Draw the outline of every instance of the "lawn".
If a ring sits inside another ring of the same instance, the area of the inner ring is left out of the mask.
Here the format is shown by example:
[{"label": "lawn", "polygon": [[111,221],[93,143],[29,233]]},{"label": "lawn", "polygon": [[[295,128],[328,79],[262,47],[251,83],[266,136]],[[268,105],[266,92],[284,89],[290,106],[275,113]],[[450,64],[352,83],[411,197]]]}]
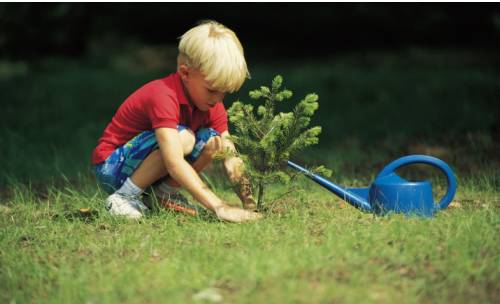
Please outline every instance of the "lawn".
[{"label": "lawn", "polygon": [[[431,219],[407,218],[396,215],[380,217],[358,211],[305,178],[298,178],[291,195],[282,197],[285,187],[277,183],[267,192],[270,205],[264,219],[256,223],[232,224],[221,222],[209,214],[194,218],[157,209],[139,222],[110,217],[103,208],[104,193],[99,190],[91,173],[90,154],[102,130],[121,101],[141,84],[165,74],[164,70],[135,62],[136,58],[114,56],[114,62],[94,56],[81,61],[47,60],[28,67],[21,63],[0,62],[0,83],[2,106],[0,114],[1,147],[0,204],[0,301],[6,303],[141,303],[148,302],[291,303],[393,303],[498,303],[500,299],[500,201],[499,146],[489,128],[498,120],[500,91],[497,56],[475,51],[409,49],[396,52],[346,54],[328,58],[262,62],[249,59],[252,76],[238,95],[226,97],[226,108],[236,97],[248,102],[247,90],[267,83],[278,73],[284,76],[286,86],[293,90],[297,99],[313,91],[320,95],[320,109],[313,123],[324,127],[319,145],[293,158],[300,164],[323,164],[333,170],[332,180],[348,186],[368,185],[385,164],[402,155],[414,153],[430,154],[443,159],[455,170],[459,187],[452,206]],[[444,178],[433,170],[417,167],[400,171],[402,175],[413,178],[428,178],[433,182],[437,199],[445,190]],[[223,179],[217,164],[205,177],[216,192],[229,202],[236,204],[237,199]]]}]

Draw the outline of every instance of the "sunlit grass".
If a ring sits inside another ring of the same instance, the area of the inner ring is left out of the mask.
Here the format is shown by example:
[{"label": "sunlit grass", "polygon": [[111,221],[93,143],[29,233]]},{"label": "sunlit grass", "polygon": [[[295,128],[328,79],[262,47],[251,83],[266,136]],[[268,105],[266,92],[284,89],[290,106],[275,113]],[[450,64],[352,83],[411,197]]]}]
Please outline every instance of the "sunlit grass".
[{"label": "sunlit grass", "polygon": [[[465,185],[457,199],[460,206],[438,213],[434,219],[406,218],[402,216],[378,217],[358,211],[305,179],[298,182],[297,192],[283,200],[260,222],[239,225],[219,222],[213,216],[197,218],[161,211],[150,214],[138,222],[112,217],[103,209],[104,194],[95,190],[92,180],[84,179],[76,185],[48,188],[46,194],[36,197],[29,188],[16,188],[11,200],[0,207],[0,260],[1,302],[69,302],[82,303],[92,301],[101,303],[122,302],[191,302],[199,292],[212,287],[227,302],[297,302],[317,303],[335,301],[350,303],[367,302],[494,302],[498,299],[499,262],[498,247],[499,203],[497,193],[488,191],[478,192]],[[231,198],[232,194],[222,189],[215,189],[221,196]],[[89,208],[92,213],[81,213],[80,208]],[[474,197],[475,201],[468,201],[465,197]]]}]

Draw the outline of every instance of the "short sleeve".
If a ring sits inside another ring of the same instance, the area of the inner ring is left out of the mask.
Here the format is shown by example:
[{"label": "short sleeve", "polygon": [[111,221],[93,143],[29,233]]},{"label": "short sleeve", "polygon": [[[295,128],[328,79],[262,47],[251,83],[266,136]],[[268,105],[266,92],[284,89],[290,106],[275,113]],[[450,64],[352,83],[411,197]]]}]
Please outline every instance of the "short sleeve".
[{"label": "short sleeve", "polygon": [[156,95],[151,97],[148,101],[145,106],[146,113],[148,117],[151,122],[152,128],[155,129],[164,127],[169,128],[177,128],[179,121],[179,104],[172,96],[164,94],[166,95],[160,96]]},{"label": "short sleeve", "polygon": [[228,120],[227,113],[225,109],[224,104],[220,102],[212,109],[214,110],[210,112],[210,119],[209,117],[208,127],[215,129],[215,130],[221,134],[225,131],[229,130],[228,129]]}]

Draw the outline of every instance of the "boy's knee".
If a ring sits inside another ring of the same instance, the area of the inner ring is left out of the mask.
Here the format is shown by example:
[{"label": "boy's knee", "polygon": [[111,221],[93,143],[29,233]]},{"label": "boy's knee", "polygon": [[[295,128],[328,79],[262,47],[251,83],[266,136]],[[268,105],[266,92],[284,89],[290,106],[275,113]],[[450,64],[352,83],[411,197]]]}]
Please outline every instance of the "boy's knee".
[{"label": "boy's knee", "polygon": [[222,141],[220,136],[212,136],[208,141],[204,147],[202,153],[213,158],[217,152],[221,151],[222,149]]},{"label": "boy's knee", "polygon": [[181,142],[183,149],[183,155],[187,155],[191,153],[194,147],[196,141],[194,132],[191,130],[186,128],[180,131],[179,134],[181,141]]}]

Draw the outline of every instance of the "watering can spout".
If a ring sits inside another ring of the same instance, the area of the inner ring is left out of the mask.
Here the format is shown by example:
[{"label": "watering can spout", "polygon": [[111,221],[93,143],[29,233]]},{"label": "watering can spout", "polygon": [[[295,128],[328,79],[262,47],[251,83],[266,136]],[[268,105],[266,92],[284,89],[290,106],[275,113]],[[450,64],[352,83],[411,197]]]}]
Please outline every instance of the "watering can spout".
[{"label": "watering can spout", "polygon": [[321,176],[313,173],[298,165],[288,160],[288,166],[296,170],[305,174],[306,176],[322,186],[350,204],[357,208],[361,209],[368,212],[372,212],[373,210],[368,200],[369,188],[365,188],[345,189],[335,184]]}]

